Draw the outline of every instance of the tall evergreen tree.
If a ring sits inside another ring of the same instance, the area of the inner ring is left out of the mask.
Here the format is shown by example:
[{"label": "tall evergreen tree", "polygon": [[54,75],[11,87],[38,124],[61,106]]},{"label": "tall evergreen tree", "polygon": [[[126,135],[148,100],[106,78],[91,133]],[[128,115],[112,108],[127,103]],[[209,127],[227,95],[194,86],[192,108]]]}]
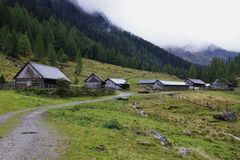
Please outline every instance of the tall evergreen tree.
[{"label": "tall evergreen tree", "polygon": [[194,65],[192,65],[189,71],[188,77],[189,76],[191,78],[196,78],[197,76],[196,66]]},{"label": "tall evergreen tree", "polygon": [[23,34],[21,34],[18,39],[18,46],[17,44],[18,48],[18,52],[23,55],[25,55],[30,54],[32,50],[31,49],[31,44],[29,39],[27,35]]},{"label": "tall evergreen tree", "polygon": [[76,71],[75,71],[77,76],[79,76],[82,70],[83,65],[82,62],[82,58],[80,50],[78,50],[76,54]]},{"label": "tall evergreen tree", "polygon": [[66,63],[68,61],[68,57],[65,53],[63,49],[62,48],[57,52],[58,60],[58,61],[62,63]]},{"label": "tall evergreen tree", "polygon": [[47,51],[48,55],[48,59],[51,65],[53,66],[57,66],[57,57],[55,49],[53,45],[51,44],[49,44],[48,47]]},{"label": "tall evergreen tree", "polygon": [[35,41],[34,46],[34,58],[39,61],[42,59],[45,54],[45,48],[43,40],[40,34],[38,34]]}]

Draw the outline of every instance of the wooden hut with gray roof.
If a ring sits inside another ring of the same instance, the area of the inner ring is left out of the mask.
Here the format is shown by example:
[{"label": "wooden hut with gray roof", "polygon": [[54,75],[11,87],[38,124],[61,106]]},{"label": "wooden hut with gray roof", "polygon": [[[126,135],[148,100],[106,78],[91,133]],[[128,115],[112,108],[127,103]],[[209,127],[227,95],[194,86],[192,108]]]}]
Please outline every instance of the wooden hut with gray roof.
[{"label": "wooden hut with gray roof", "polygon": [[33,62],[29,62],[24,65],[24,67],[14,76],[15,82],[15,84],[17,88],[37,87],[44,88],[48,88],[56,86],[57,80],[60,79],[64,79],[68,81],[70,81],[70,79],[62,72],[58,69],[58,68],[46,65]]},{"label": "wooden hut with gray roof", "polygon": [[186,84],[187,84],[192,88],[198,88],[202,89],[205,88],[206,84],[205,82],[200,79],[194,79],[188,78],[190,79],[185,80]]},{"label": "wooden hut with gray roof", "polygon": [[130,88],[130,84],[124,79],[108,78],[104,81],[104,87],[107,89],[117,89],[115,90],[124,89],[128,89]]},{"label": "wooden hut with gray roof", "polygon": [[104,81],[98,76],[96,74],[92,73],[89,77],[84,80],[85,84],[85,87],[95,89],[100,89],[104,87],[103,84]]},{"label": "wooden hut with gray roof", "polygon": [[144,87],[148,89],[150,88],[156,90],[187,90],[189,89],[189,85],[184,82],[177,81],[173,81],[157,80],[139,80],[139,86]]}]

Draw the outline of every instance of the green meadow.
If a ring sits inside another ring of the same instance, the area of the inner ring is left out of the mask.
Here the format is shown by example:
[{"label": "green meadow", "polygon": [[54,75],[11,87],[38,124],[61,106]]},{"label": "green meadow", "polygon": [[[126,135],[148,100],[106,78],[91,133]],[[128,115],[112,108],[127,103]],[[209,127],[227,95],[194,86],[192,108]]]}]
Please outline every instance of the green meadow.
[{"label": "green meadow", "polygon": [[[172,159],[236,159],[240,157],[240,142],[222,133],[230,133],[236,136],[240,137],[240,121],[232,123],[220,121],[214,119],[212,116],[219,113],[224,110],[215,110],[206,108],[184,101],[175,99],[174,97],[158,94],[153,95],[140,95],[132,97],[127,101],[113,101],[81,105],[65,109],[52,110],[48,112],[48,121],[56,127],[63,136],[66,142],[67,150],[65,150],[63,159],[119,159]],[[161,144],[159,140],[155,139],[148,131],[154,130],[166,136],[172,145],[166,147]],[[136,103],[149,117],[145,117],[131,107]],[[190,149],[190,154],[185,156],[179,154],[178,149],[182,147]],[[211,92],[209,95],[227,95],[232,93]],[[234,105],[232,109],[238,109],[240,105]],[[233,100],[240,95],[235,94],[231,99]]]}]

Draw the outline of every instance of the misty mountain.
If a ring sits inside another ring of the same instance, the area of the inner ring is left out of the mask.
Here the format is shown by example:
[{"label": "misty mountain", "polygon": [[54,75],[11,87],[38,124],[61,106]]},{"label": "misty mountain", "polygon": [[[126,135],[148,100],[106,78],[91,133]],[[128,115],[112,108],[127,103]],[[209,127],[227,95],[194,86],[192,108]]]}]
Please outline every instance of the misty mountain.
[{"label": "misty mountain", "polygon": [[230,59],[232,59],[238,55],[238,53],[236,52],[226,50],[220,47],[213,44],[209,44],[211,45],[198,45],[200,46],[194,45],[187,45],[183,47],[166,47],[165,49],[174,54],[186,60],[196,64],[205,65],[209,65],[214,57],[220,58],[225,60]]},{"label": "misty mountain", "polygon": [[[99,13],[95,13],[91,14],[84,12],[84,10],[78,6],[75,5],[68,0],[9,0],[8,3],[14,5],[17,1],[20,5],[25,7],[32,15],[37,17],[41,21],[47,20],[51,17],[55,17],[54,18],[69,26],[75,26],[81,33],[81,35],[85,37],[86,41],[91,41],[90,44],[81,44],[79,45],[83,55],[85,57],[98,60],[104,62],[115,64],[120,66],[146,70],[157,71],[161,71],[166,65],[172,68],[177,68],[182,70],[181,74],[190,68],[191,63],[176,56],[161,48],[156,45],[130,33],[112,24],[103,14]],[[100,53],[103,55],[98,54],[98,48],[105,51]],[[97,44],[97,46],[103,46],[101,47],[97,47],[91,44]],[[87,48],[83,46],[85,45],[88,46]],[[103,58],[107,56],[109,58]]]}]

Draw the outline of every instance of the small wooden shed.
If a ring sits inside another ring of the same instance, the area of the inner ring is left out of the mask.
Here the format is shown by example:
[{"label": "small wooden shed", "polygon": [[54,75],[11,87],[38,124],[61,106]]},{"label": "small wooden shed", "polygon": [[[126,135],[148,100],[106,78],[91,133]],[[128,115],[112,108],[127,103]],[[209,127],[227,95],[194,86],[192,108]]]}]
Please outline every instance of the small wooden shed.
[{"label": "small wooden shed", "polygon": [[158,90],[187,90],[189,89],[189,85],[184,82],[170,81],[158,80],[154,83],[153,88],[153,89]]},{"label": "small wooden shed", "polygon": [[149,88],[153,88],[153,86],[156,82],[157,81],[159,80],[139,80],[138,85],[141,87]]},{"label": "small wooden shed", "polygon": [[15,84],[16,88],[38,87],[42,88],[46,88],[53,87],[55,86],[58,79],[64,79],[68,81],[70,81],[70,79],[62,72],[58,69],[58,68],[46,65],[33,62],[29,62],[24,65],[24,66],[14,77],[13,79],[15,79]]},{"label": "small wooden shed", "polygon": [[217,79],[211,83],[210,88],[210,89],[215,90],[229,90],[230,89],[229,85],[224,82],[223,80]]},{"label": "small wooden shed", "polygon": [[95,89],[99,89],[103,88],[103,82],[104,82],[101,78],[96,75],[97,74],[92,73],[88,78],[86,78],[85,82],[84,80],[85,86],[85,87]]},{"label": "small wooden shed", "polygon": [[105,80],[104,84],[105,88],[110,89],[117,89],[115,90],[124,89],[128,89],[130,88],[130,84],[124,79],[109,78]]},{"label": "small wooden shed", "polygon": [[192,79],[188,78],[190,79],[185,80],[186,84],[188,84],[190,87],[195,88],[204,88],[206,85],[207,84],[203,81],[199,79]]}]

